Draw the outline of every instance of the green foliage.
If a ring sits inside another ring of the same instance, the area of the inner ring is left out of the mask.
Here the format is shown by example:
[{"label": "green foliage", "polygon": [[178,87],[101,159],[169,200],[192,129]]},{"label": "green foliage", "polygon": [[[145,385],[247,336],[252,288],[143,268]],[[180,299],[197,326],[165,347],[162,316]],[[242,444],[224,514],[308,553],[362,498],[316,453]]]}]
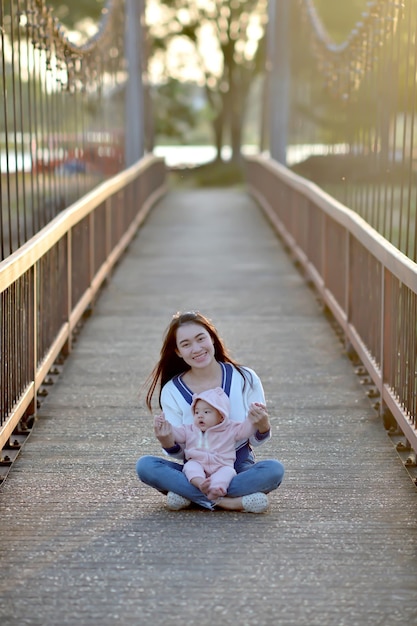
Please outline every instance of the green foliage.
[{"label": "green foliage", "polygon": [[196,169],[195,176],[196,185],[202,187],[228,187],[239,184],[244,184],[245,180],[242,167],[239,163],[231,162],[222,162],[218,160],[213,163],[206,164]]},{"label": "green foliage", "polygon": [[244,172],[241,164],[234,162],[224,162],[220,160],[216,160],[193,168],[183,169],[173,169],[170,173],[170,181],[174,187],[209,187],[227,187],[245,185],[245,179]]},{"label": "green foliage", "polygon": [[102,10],[106,4],[106,0],[67,0],[66,2],[62,0],[47,0],[47,4],[53,8],[54,14],[64,26],[70,29],[74,29],[78,23],[87,18],[99,22],[101,17]]},{"label": "green foliage", "polygon": [[340,43],[345,40],[357,22],[361,20],[362,14],[367,8],[367,0],[350,0],[347,2],[342,2],[335,0],[313,0],[318,14],[323,24],[331,37],[335,42]]},{"label": "green foliage", "polygon": [[[369,126],[375,114],[375,106],[380,95],[370,86],[368,81],[363,81],[349,102],[330,95],[323,73],[318,69],[317,60],[312,50],[309,24],[304,36],[300,36],[300,8],[296,6],[292,13],[291,32],[292,105],[295,113],[290,131],[290,143],[304,142],[333,143],[343,143],[361,129]],[[352,0],[347,3],[337,3],[332,0],[312,0],[318,16],[331,39],[338,44],[345,41],[357,23],[363,19],[362,13],[368,10],[367,0]],[[348,62],[343,59],[342,65]]]},{"label": "green foliage", "polygon": [[195,105],[196,93],[196,86],[188,83],[183,83],[171,78],[165,83],[159,86],[154,87],[153,99],[154,103],[154,118],[156,134],[162,139],[164,143],[168,140],[184,143],[186,142],[186,138],[190,131],[197,123],[199,111]]},{"label": "green foliage", "polygon": [[[250,91],[250,86],[257,74],[263,71],[265,50],[263,43],[267,13],[267,0],[208,0],[204,3],[186,0],[168,0],[157,5],[159,11],[157,19],[148,19],[153,55],[165,63],[165,77],[171,75],[180,80],[187,66],[192,61],[199,76],[198,80],[203,84],[212,124],[214,142],[219,156],[224,143],[231,142],[233,158],[239,158],[247,97]],[[187,41],[192,51],[175,66],[173,62],[173,43]]]}]

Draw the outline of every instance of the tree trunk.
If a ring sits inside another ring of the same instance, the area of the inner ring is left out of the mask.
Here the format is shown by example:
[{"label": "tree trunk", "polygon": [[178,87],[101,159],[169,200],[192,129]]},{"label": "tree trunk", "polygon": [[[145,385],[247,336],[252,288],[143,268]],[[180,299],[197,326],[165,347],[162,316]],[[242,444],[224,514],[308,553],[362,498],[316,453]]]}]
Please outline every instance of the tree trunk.
[{"label": "tree trunk", "polygon": [[230,98],[230,112],[229,120],[230,126],[230,138],[232,154],[231,161],[238,162],[241,160],[242,152],[242,146],[244,119],[251,80],[249,74],[242,68],[236,66],[233,68]]},{"label": "tree trunk", "polygon": [[216,157],[217,162],[222,160],[223,132],[223,116],[221,113],[213,119],[212,124],[215,139]]},{"label": "tree trunk", "polygon": [[[218,100],[217,94],[214,94],[206,85],[205,90],[207,99],[214,113],[214,117],[211,121],[216,151],[216,161],[222,160],[222,154],[224,123],[224,110],[223,99]],[[217,101],[215,100],[217,95]]]},{"label": "tree trunk", "polygon": [[241,160],[242,140],[244,106],[244,102],[247,95],[238,89],[237,85],[234,85],[234,96],[231,103],[230,112],[230,135],[231,149],[232,153],[231,158],[232,162],[237,162]]}]

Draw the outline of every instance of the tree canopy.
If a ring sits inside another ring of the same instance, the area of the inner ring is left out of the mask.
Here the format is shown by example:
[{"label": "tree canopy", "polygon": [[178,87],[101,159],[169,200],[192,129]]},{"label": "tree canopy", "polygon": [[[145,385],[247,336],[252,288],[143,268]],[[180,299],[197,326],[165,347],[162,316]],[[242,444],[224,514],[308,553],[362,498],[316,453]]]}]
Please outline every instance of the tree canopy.
[{"label": "tree canopy", "polygon": [[224,141],[230,142],[234,159],[239,157],[245,107],[250,85],[257,73],[263,70],[264,37],[267,18],[267,0],[176,0],[169,0],[163,3],[154,3],[148,6],[147,20],[154,51],[151,66],[160,68],[160,80],[165,80],[169,74],[180,80],[182,75],[189,80],[188,68],[192,62],[195,73],[193,78],[203,87],[210,109],[215,142],[219,159]]},{"label": "tree canopy", "polygon": [[70,29],[76,27],[79,23],[88,18],[94,21],[99,21],[101,16],[102,10],[105,6],[107,0],[71,0],[66,2],[62,0],[47,0],[47,4],[53,8],[54,14],[64,26]]},{"label": "tree canopy", "polygon": [[314,4],[323,24],[335,42],[339,43],[345,40],[358,21],[360,21],[362,13],[367,8],[368,0],[349,0],[349,2],[334,2],[334,0],[314,0]]},{"label": "tree canopy", "polygon": [[[251,86],[256,77],[264,72],[265,62],[265,32],[267,21],[268,0],[147,0],[145,4],[148,30],[148,73],[151,82],[167,85],[166,89],[153,90],[154,98],[162,98],[161,106],[155,106],[154,111],[158,111],[158,125],[165,129],[185,128],[196,116],[186,114],[185,99],[179,98],[179,87],[174,81],[197,82],[205,93],[215,143],[219,159],[224,143],[231,143],[233,157],[239,158],[246,105]],[[347,3],[336,3],[332,0],[314,0],[314,4],[321,19],[330,36],[337,42],[343,41],[352,29],[366,7],[366,0],[353,0]],[[87,18],[98,23],[106,0],[49,0],[56,16],[68,28],[73,28]],[[166,94],[173,90],[180,107],[170,107],[170,118],[174,110],[187,124],[168,124],[162,121],[161,115],[169,103]]]}]

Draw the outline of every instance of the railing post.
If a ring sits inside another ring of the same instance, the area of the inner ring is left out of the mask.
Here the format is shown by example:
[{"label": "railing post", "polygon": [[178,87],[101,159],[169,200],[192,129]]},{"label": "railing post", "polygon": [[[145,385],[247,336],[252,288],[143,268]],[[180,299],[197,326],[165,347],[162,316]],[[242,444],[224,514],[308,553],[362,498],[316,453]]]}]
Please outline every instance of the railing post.
[{"label": "railing post", "polygon": [[37,393],[36,376],[38,368],[38,326],[39,322],[38,315],[38,290],[37,286],[38,274],[38,265],[40,261],[34,263],[31,273],[29,271],[29,280],[31,280],[31,293],[29,294],[31,310],[29,324],[31,328],[30,332],[33,334],[32,342],[29,336],[29,349],[31,349],[31,366],[33,369],[30,374],[33,385],[33,399],[31,404],[28,408],[28,413],[36,417],[37,411]]},{"label": "railing post", "polygon": [[348,342],[347,331],[350,321],[351,317],[351,279],[352,281],[351,273],[351,236],[347,228],[345,231],[345,287],[344,302],[345,324],[345,344],[349,343]]},{"label": "railing post", "polygon": [[111,197],[106,199],[105,204],[105,240],[106,258],[109,257],[112,250],[112,242],[111,238],[112,224],[112,207],[113,197]]},{"label": "railing post", "polygon": [[66,313],[66,320],[68,328],[68,336],[62,351],[65,357],[70,354],[72,347],[72,333],[71,322],[72,300],[72,228],[67,231],[66,238],[67,247],[66,254],[66,278],[67,282],[66,289],[67,304]]},{"label": "railing post", "polygon": [[381,314],[381,395],[380,416],[384,418],[385,413],[388,409],[384,399],[384,387],[385,383],[393,387],[393,377],[392,366],[396,359],[396,354],[393,359],[392,321],[393,283],[393,278],[390,272],[383,266],[382,275]]},{"label": "railing post", "polygon": [[96,272],[95,261],[96,252],[95,245],[95,237],[94,233],[95,229],[94,227],[95,223],[95,212],[91,212],[88,217],[89,239],[89,284],[91,284],[94,278]]},{"label": "railing post", "polygon": [[[380,370],[381,374],[380,383],[380,387],[379,391],[382,399],[383,395],[383,388],[385,380],[385,338],[386,326],[385,322],[386,318],[386,302],[385,297],[386,275],[386,270],[385,266],[381,263],[381,309],[380,332]],[[380,415],[382,414],[383,408],[383,403],[381,400],[380,409]]]}]

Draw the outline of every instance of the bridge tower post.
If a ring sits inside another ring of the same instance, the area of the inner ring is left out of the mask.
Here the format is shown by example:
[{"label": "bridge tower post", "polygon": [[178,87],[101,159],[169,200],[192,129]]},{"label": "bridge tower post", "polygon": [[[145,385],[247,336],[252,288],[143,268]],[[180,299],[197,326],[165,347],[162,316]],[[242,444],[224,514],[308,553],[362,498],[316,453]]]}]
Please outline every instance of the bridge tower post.
[{"label": "bridge tower post", "polygon": [[142,59],[144,50],[142,28],[143,0],[126,0],[125,9],[125,54],[127,63],[128,77],[126,83],[125,108],[125,161],[127,167],[131,166],[143,156],[144,152],[144,100],[142,74]]},{"label": "bridge tower post", "polygon": [[269,0],[268,9],[269,15],[267,37],[267,61],[268,99],[269,149],[271,157],[286,166],[286,156],[288,139],[289,121],[290,87],[290,57],[289,38],[290,16],[290,0]]}]

